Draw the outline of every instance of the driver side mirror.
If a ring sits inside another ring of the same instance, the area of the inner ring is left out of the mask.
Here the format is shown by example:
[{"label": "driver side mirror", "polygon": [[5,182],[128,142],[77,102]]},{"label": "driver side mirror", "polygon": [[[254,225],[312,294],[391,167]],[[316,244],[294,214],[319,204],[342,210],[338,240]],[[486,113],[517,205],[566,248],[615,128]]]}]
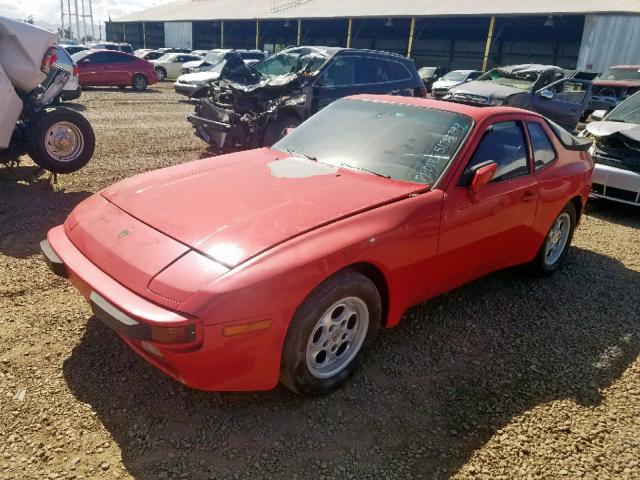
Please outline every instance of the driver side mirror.
[{"label": "driver side mirror", "polygon": [[473,167],[471,170],[473,176],[469,188],[469,195],[473,203],[477,203],[479,193],[491,180],[494,176],[497,170],[497,164],[493,161],[487,161]]},{"label": "driver side mirror", "polygon": [[608,112],[605,110],[595,110],[597,111],[593,111],[591,115],[592,120],[597,121],[602,121]]},{"label": "driver side mirror", "polygon": [[295,127],[287,127],[284,131],[284,136],[287,136],[291,134],[295,129]]},{"label": "driver side mirror", "polygon": [[538,93],[539,97],[549,100],[554,98],[554,93],[552,90],[548,89],[544,89],[540,91]]}]

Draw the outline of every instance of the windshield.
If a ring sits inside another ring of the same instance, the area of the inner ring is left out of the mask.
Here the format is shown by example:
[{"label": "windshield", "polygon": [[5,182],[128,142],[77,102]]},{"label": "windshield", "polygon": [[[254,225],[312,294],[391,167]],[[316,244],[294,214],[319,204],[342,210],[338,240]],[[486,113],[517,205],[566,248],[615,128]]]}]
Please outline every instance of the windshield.
[{"label": "windshield", "polygon": [[272,148],[295,155],[299,154],[333,166],[364,170],[398,180],[433,185],[444,171],[472,127],[472,120],[468,117],[447,111],[382,102],[348,99],[336,101],[322,110],[275,144]]},{"label": "windshield", "polygon": [[526,91],[531,89],[540,76],[540,73],[535,71],[524,71],[511,73],[498,69],[493,69],[480,77],[478,80],[483,81],[489,81],[498,84],[518,88]]},{"label": "windshield", "polygon": [[606,116],[605,120],[610,121],[616,121],[640,124],[640,93],[636,93],[620,104]]},{"label": "windshield", "polygon": [[78,52],[71,55],[71,57],[76,63],[78,62],[92,53],[92,51],[90,50],[83,50]]},{"label": "windshield", "polygon": [[203,60],[211,64],[215,64],[221,61],[224,57],[224,53],[212,51],[210,51],[204,56]]},{"label": "windshield", "polygon": [[306,71],[313,72],[317,70],[328,60],[329,55],[321,49],[301,48],[297,48],[283,51],[253,65],[253,66],[260,74],[270,76],[277,76]]},{"label": "windshield", "polygon": [[453,71],[448,73],[442,77],[442,80],[453,81],[464,81],[468,74],[469,73],[465,72]]},{"label": "windshield", "polygon": [[595,80],[640,80],[640,69],[608,68],[601,73]]}]

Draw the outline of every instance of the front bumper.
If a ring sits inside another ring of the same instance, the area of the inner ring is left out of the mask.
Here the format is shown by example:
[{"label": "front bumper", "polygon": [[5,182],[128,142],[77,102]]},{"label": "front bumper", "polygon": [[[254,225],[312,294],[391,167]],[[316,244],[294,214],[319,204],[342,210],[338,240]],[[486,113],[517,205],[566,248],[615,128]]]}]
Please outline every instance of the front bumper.
[{"label": "front bumper", "polygon": [[175,92],[183,95],[190,96],[196,91],[205,86],[203,85],[198,85],[185,83],[175,82],[174,85]]},{"label": "front bumper", "polygon": [[197,319],[189,315],[158,306],[124,287],[93,264],[71,243],[61,225],[49,231],[47,238],[40,245],[47,263],[56,275],[69,279],[89,302],[95,316],[118,334],[137,354],[174,379],[193,388],[212,391],[268,390],[274,387],[279,380],[281,347],[292,311],[271,315],[272,325],[270,329],[234,336],[223,336],[224,327],[248,323],[246,319],[214,324],[204,324],[200,347],[188,350],[177,350],[156,343],[152,344],[158,354],[145,349],[145,342],[149,344],[148,325],[165,326],[175,326],[191,324]]},{"label": "front bumper", "polygon": [[603,198],[627,204],[640,206],[640,173],[597,163],[597,158],[594,158],[596,162],[593,174],[591,196],[595,198]]},{"label": "front bumper", "polygon": [[77,89],[73,90],[62,90],[61,95],[62,100],[65,101],[70,101],[78,99],[81,96],[82,90],[80,86],[78,86]]}]

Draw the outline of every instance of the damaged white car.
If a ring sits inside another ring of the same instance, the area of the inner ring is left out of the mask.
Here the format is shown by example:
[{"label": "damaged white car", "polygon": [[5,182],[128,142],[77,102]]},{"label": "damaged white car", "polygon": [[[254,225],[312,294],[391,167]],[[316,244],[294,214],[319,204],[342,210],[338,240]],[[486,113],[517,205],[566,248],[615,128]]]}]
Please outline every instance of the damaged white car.
[{"label": "damaged white car", "polygon": [[628,204],[640,206],[640,91],[620,104],[605,116],[606,111],[597,111],[592,114],[592,118],[600,120],[588,124],[581,135],[593,139],[591,154],[595,162],[591,195],[596,198],[603,198]]}]

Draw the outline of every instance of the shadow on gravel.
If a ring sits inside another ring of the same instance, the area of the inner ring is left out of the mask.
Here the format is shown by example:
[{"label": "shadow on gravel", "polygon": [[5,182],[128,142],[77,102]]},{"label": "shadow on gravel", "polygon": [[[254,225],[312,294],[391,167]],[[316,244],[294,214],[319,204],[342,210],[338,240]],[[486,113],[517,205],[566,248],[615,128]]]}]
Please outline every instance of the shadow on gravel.
[{"label": "shadow on gravel", "polygon": [[[73,208],[81,201],[90,195],[90,192],[67,192],[47,180],[47,175],[27,183],[19,180],[7,169],[0,166],[0,255],[6,255],[18,258],[26,258],[40,252],[39,242],[45,238],[49,229],[63,222]],[[27,166],[21,166],[16,169],[19,176],[26,176],[34,167]]]},{"label": "shadow on gravel", "polygon": [[635,206],[611,201],[604,199],[595,199],[591,198],[587,205],[586,214],[603,220],[608,221],[629,227],[640,229],[640,206]]},{"label": "shadow on gravel", "polygon": [[70,102],[62,102],[60,106],[66,107],[74,110],[79,112],[83,112],[87,110],[85,106],[84,105],[80,103]]},{"label": "shadow on gravel", "polygon": [[[409,478],[447,478],[461,467],[472,453],[515,417],[540,404],[563,398],[588,408],[601,403],[601,390],[615,382],[640,351],[640,310],[635,299],[640,288],[640,275],[612,258],[574,247],[565,267],[550,278],[536,279],[515,270],[499,272],[410,310],[397,328],[382,334],[362,370],[344,389],[324,398],[303,400],[280,387],[271,392],[222,394],[193,391],[169,379],[132,353],[118,338],[95,318],[90,319],[83,337],[63,366],[66,381],[77,399],[90,405],[121,449],[123,463],[134,478],[206,478],[213,472],[219,478],[293,478],[317,478],[322,475],[344,478]],[[569,427],[549,422],[554,435],[566,435]]]}]

